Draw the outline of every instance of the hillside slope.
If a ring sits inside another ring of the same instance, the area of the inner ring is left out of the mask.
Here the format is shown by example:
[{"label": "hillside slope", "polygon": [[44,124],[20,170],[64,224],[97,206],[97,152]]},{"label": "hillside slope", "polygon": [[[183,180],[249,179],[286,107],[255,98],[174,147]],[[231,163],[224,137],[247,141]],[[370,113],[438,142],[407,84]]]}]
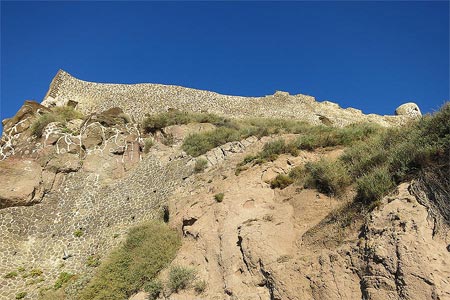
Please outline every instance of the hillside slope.
[{"label": "hillside slope", "polygon": [[[450,215],[448,211],[450,192],[448,179],[450,139],[450,105],[445,105],[435,117],[418,118],[414,111],[401,116],[367,116],[351,109],[344,110],[333,104],[316,102],[309,96],[290,96],[281,92],[265,98],[235,97],[177,87],[154,85],[108,85],[83,82],[59,71],[43,104],[28,100],[13,118],[5,120],[0,147],[0,278],[0,299],[118,299],[146,297],[168,299],[450,299]],[[115,278],[121,268],[128,271],[119,276],[139,274],[147,259],[131,257],[135,264],[130,271],[130,261],[119,261],[117,251],[132,253],[146,241],[130,238],[136,225],[146,224],[150,220],[158,220],[177,231],[181,246],[172,263],[158,265],[158,275],[140,275],[132,285],[112,286],[118,282],[128,282],[128,278]],[[172,274],[178,266],[190,268],[185,281],[175,286]],[[136,88],[141,91],[132,102],[128,97]],[[119,268],[111,267],[115,260]]]}]

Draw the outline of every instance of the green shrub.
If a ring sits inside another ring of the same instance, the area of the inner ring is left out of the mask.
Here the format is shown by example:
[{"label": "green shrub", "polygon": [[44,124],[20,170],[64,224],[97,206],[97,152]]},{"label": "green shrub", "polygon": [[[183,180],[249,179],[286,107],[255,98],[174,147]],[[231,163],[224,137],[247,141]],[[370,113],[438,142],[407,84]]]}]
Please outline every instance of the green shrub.
[{"label": "green shrub", "polygon": [[280,188],[278,189],[283,189],[290,185],[295,181],[287,175],[283,174],[278,174],[270,183],[270,187],[273,189]]},{"label": "green shrub", "polygon": [[305,169],[309,172],[309,177],[306,183],[308,187],[315,187],[321,192],[331,196],[338,196],[342,195],[348,185],[349,186],[351,183],[351,179],[345,166],[342,162],[338,160],[334,161],[322,160],[312,163],[310,162],[305,165]]},{"label": "green shrub", "polygon": [[169,147],[173,145],[175,143],[175,139],[173,135],[171,134],[167,134],[163,136],[161,140],[161,143],[165,145],[165,146],[169,146]]},{"label": "green shrub", "polygon": [[38,137],[42,137],[43,132],[45,128],[49,123],[56,122],[60,122],[64,125],[69,121],[75,119],[80,119],[85,118],[81,112],[77,111],[73,108],[68,106],[63,107],[56,107],[52,108],[50,112],[47,112],[37,117],[34,121],[31,126],[31,130],[32,134]]},{"label": "green shrub", "polygon": [[275,161],[280,154],[289,153],[294,156],[298,156],[298,150],[293,143],[287,143],[282,139],[278,139],[276,140],[267,142],[263,147],[262,151],[256,155],[252,155],[246,156],[242,162],[237,167],[241,167],[251,162],[255,165],[256,164],[262,164],[269,161]]},{"label": "green shrub", "polygon": [[98,269],[93,278],[86,287],[80,294],[80,299],[93,300],[106,299],[111,300],[118,299],[126,299],[143,287],[145,283],[154,279],[160,270],[164,268],[171,262],[180,246],[180,239],[177,233],[169,228],[166,224],[157,222],[150,222],[131,229],[124,244],[119,248],[112,252],[110,256],[104,260]]},{"label": "green shrub", "polygon": [[43,132],[45,128],[48,124],[53,122],[57,122],[58,120],[54,114],[50,113],[46,113],[36,118],[37,119],[32,123],[31,128],[31,133],[39,138],[42,137]]},{"label": "green shrub", "polygon": [[252,118],[250,119],[243,120],[239,123],[243,130],[246,130],[251,133],[249,136],[252,135],[260,137],[274,134],[287,133],[301,133],[306,131],[313,126],[303,121],[283,119],[271,118]]},{"label": "green shrub", "polygon": [[272,161],[279,157],[277,156],[286,152],[286,144],[284,140],[282,139],[277,139],[277,140],[269,142],[266,143],[263,147],[262,154],[261,152],[260,156],[262,159],[266,159]]},{"label": "green shrub", "polygon": [[148,296],[148,300],[156,300],[160,295],[163,289],[163,285],[159,280],[155,279],[143,285],[143,290],[149,294]]},{"label": "green shrub", "polygon": [[202,280],[201,280],[194,282],[194,291],[198,294],[200,294],[204,292],[207,286],[207,285],[206,281]]},{"label": "green shrub", "polygon": [[148,153],[153,146],[154,146],[154,142],[152,138],[146,138],[144,141],[144,153]]},{"label": "green shrub", "polygon": [[369,173],[357,179],[357,197],[367,203],[380,199],[384,196],[394,188],[394,183],[392,179],[391,175],[389,171],[386,167],[380,167],[375,169]]},{"label": "green shrub", "polygon": [[73,232],[73,236],[78,238],[79,237],[83,236],[84,233],[82,229],[77,229]]},{"label": "green shrub", "polygon": [[381,129],[379,126],[367,123],[361,123],[359,124],[352,124],[342,128],[323,126],[319,126],[311,127],[307,130],[297,139],[295,143],[298,149],[311,150],[323,147],[331,147],[341,145],[347,146],[357,141],[361,141],[365,140],[372,135],[377,133]]},{"label": "green shrub", "polygon": [[195,270],[191,268],[180,266],[172,266],[169,272],[169,276],[168,287],[171,292],[177,292],[184,289],[188,288],[193,281],[195,280],[196,274]]},{"label": "green shrub", "polygon": [[215,201],[219,203],[223,201],[224,197],[224,193],[217,193],[219,194],[215,194],[214,197]]},{"label": "green shrub", "polygon": [[388,158],[389,154],[389,149],[383,148],[382,143],[382,135],[380,135],[372,138],[365,142],[361,142],[347,148],[344,152],[340,159],[347,167],[351,175],[356,178],[361,176],[367,173],[374,168],[381,165],[385,164]]},{"label": "green shrub", "polygon": [[248,163],[259,164],[269,161],[273,161],[277,159],[278,155],[288,153],[297,157],[299,149],[308,150],[313,150],[322,147],[328,147],[342,145],[349,145],[357,141],[362,141],[373,135],[377,132],[378,127],[374,125],[364,123],[352,125],[342,128],[338,128],[323,126],[315,126],[299,123],[296,128],[295,126],[288,128],[287,132],[294,131],[301,134],[294,142],[286,143],[282,138],[265,144],[262,151],[256,155],[248,156],[237,166],[238,168]]},{"label": "green shrub", "polygon": [[302,166],[297,166],[293,168],[292,168],[289,173],[289,177],[294,181],[292,182],[302,183],[306,176],[306,171],[304,167]]},{"label": "green shrub", "polygon": [[43,274],[43,271],[40,269],[32,269],[29,274],[32,277],[37,277]]},{"label": "green shrub", "polygon": [[[195,157],[201,155],[214,148],[229,142],[239,141],[250,136],[255,136],[260,137],[280,133],[298,133],[311,126],[303,122],[288,120],[264,118],[257,118],[253,119],[246,119],[238,121],[229,121],[226,125],[207,132],[193,134],[184,140],[182,148],[188,154]],[[295,151],[294,147],[291,147],[286,153],[290,151]]]},{"label": "green shrub", "polygon": [[65,272],[63,272],[59,274],[58,278],[55,283],[54,286],[54,290],[57,290],[61,288],[71,280],[74,276],[75,275]]},{"label": "green shrub", "polygon": [[202,158],[198,159],[197,159],[194,166],[194,172],[196,173],[200,173],[204,171],[207,167],[208,161],[206,159]]},{"label": "green shrub", "polygon": [[208,151],[214,148],[229,142],[240,140],[242,136],[238,130],[230,128],[223,127],[219,127],[214,130],[201,133],[192,134],[185,138],[183,143],[182,148],[186,153],[194,157],[204,154]]},{"label": "green shrub", "polygon": [[100,264],[100,259],[98,255],[92,255],[88,257],[86,261],[86,266],[91,267],[98,267]]},{"label": "green shrub", "polygon": [[22,299],[26,297],[27,296],[27,292],[21,291],[23,292],[20,292],[15,295],[15,299]]},{"label": "green shrub", "polygon": [[18,273],[16,271],[12,271],[4,275],[4,278],[9,279],[14,278],[18,276]]}]

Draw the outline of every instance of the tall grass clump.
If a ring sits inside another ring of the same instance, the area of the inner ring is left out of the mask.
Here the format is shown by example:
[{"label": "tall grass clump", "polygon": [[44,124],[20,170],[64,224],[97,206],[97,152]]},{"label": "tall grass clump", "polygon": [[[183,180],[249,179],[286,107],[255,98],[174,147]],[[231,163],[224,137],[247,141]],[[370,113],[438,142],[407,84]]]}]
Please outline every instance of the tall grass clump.
[{"label": "tall grass clump", "polygon": [[172,266],[169,272],[168,287],[171,293],[172,292],[177,292],[180,290],[188,288],[196,278],[196,273],[194,269],[188,267],[178,266]]},{"label": "tall grass clump", "polygon": [[376,125],[367,123],[360,123],[358,124],[352,124],[342,128],[322,126],[316,126],[308,128],[296,141],[295,144],[298,149],[309,150],[313,150],[319,148],[338,146],[340,145],[347,146],[358,141],[363,141],[380,130],[380,127]]},{"label": "tall grass clump", "polygon": [[278,189],[283,189],[292,184],[294,181],[290,176],[283,174],[278,174],[275,178],[270,181],[270,187],[273,189],[280,188]]},{"label": "tall grass clump", "polygon": [[192,134],[186,137],[182,145],[182,149],[188,154],[194,157],[204,154],[208,151],[214,148],[229,142],[240,140],[242,136],[240,132],[236,129],[223,127],[219,127],[214,130],[202,133],[198,133]]},{"label": "tall grass clump", "polygon": [[238,165],[238,169],[242,169],[247,163],[260,164],[269,161],[273,161],[281,154],[288,153],[294,156],[298,155],[298,150],[306,150],[311,151],[320,148],[336,146],[342,145],[347,146],[361,141],[365,141],[376,134],[379,126],[366,123],[357,124],[353,124],[343,128],[328,127],[323,125],[315,126],[299,123],[297,127],[292,125],[291,130],[299,130],[300,136],[294,141],[287,143],[281,139],[269,142],[265,144],[263,150],[258,154],[246,157],[243,162]]},{"label": "tall grass clump", "polygon": [[32,134],[38,137],[42,137],[43,132],[45,128],[49,123],[56,122],[60,122],[64,124],[69,121],[75,119],[80,119],[84,118],[83,114],[72,107],[66,106],[61,107],[57,107],[51,108],[51,111],[43,114],[37,117],[34,121],[31,126],[31,130]]},{"label": "tall grass clump", "polygon": [[195,157],[201,155],[214,148],[229,142],[239,141],[248,137],[253,136],[261,137],[274,134],[289,133],[299,133],[306,130],[312,126],[301,121],[264,118],[251,118],[253,119],[235,120],[224,123],[227,126],[223,126],[211,131],[200,133],[196,133],[189,136],[184,140],[182,147],[184,151],[188,154]]},{"label": "tall grass clump", "polygon": [[310,174],[306,181],[306,187],[312,187],[317,188],[317,190],[328,195],[333,196],[339,196],[343,194],[345,190],[351,183],[351,179],[345,166],[340,160],[326,160],[322,159],[317,162],[311,163],[307,163],[305,166],[305,170]]},{"label": "tall grass clump", "polygon": [[105,262],[100,265],[97,272],[84,290],[80,293],[80,299],[99,300],[127,299],[134,293],[144,286],[148,288],[148,284],[154,280],[159,271],[166,267],[173,259],[180,246],[180,239],[177,233],[168,228],[166,224],[155,222],[150,222],[131,229],[125,242],[119,249],[115,250]]},{"label": "tall grass clump", "polygon": [[194,167],[194,172],[196,173],[200,173],[204,171],[207,168],[208,162],[207,160],[203,158],[200,158],[196,160]]},{"label": "tall grass clump", "polygon": [[360,177],[356,180],[358,197],[361,200],[366,203],[371,203],[376,201],[380,199],[395,187],[395,183],[388,169],[384,166],[373,169],[371,172],[370,172]]}]

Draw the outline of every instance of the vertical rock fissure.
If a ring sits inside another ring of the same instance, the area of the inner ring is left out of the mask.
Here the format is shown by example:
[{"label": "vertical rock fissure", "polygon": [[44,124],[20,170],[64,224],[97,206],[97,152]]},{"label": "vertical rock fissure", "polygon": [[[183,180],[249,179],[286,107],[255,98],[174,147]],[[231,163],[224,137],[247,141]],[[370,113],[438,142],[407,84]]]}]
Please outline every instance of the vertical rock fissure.
[{"label": "vertical rock fissure", "polygon": [[246,258],[245,255],[242,245],[242,240],[243,242],[242,236],[240,234],[240,226],[238,229],[238,238],[237,245],[239,248],[243,262],[245,265],[248,272],[252,274],[252,273]]},{"label": "vertical rock fissure", "polygon": [[275,297],[274,292],[275,288],[272,276],[271,276],[270,272],[269,272],[264,269],[264,265],[261,259],[259,259],[259,263],[260,271],[263,276],[265,279],[265,285],[268,290],[269,294],[269,299],[272,300],[277,300],[279,299]]}]

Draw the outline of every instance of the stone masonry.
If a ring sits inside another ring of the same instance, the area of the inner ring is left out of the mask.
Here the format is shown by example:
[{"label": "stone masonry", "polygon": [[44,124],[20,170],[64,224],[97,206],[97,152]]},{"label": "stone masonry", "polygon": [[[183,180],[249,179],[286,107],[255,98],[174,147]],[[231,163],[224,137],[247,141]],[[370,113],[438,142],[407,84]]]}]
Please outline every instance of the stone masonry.
[{"label": "stone masonry", "polygon": [[321,124],[324,119],[329,120],[335,126],[344,126],[352,123],[365,121],[378,123],[385,126],[400,124],[408,120],[409,116],[381,116],[373,114],[365,115],[359,110],[353,108],[341,109],[338,104],[327,101],[317,102],[314,97],[300,94],[296,95],[290,95],[286,92],[277,92],[273,95],[262,97],[247,97],[223,95],[213,92],[171,85],[153,84],[109,84],[89,82],[77,79],[63,70],[59,70],[52,82],[42,104],[46,106],[59,105],[65,105],[70,102],[77,103],[77,108],[86,114],[95,111],[102,111],[115,107],[119,107],[139,121],[143,119],[145,114],[161,112],[173,109],[196,112],[208,112],[237,118],[248,117],[263,117],[300,119],[315,124]]}]

